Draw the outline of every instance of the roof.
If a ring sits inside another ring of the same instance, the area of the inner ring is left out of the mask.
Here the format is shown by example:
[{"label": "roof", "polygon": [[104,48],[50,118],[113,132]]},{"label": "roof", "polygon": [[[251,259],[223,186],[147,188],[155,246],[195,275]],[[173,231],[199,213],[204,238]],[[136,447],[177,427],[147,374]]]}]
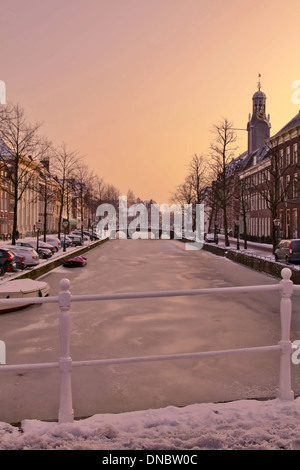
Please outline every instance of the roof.
[{"label": "roof", "polygon": [[235,171],[241,168],[247,156],[247,151],[245,151],[236,158],[234,159],[227,165],[226,172],[228,176],[235,173]]},{"label": "roof", "polygon": [[256,99],[258,98],[262,99],[266,99],[266,94],[263,92],[259,90],[260,91],[255,92],[252,98],[252,99]]},{"label": "roof", "polygon": [[[256,164],[261,163],[267,156],[269,151],[269,147],[267,143],[266,143],[262,146],[255,150],[249,155],[245,151],[242,155],[246,154],[246,158],[243,159],[244,164],[240,171],[242,171],[246,170],[250,168]],[[255,159],[256,156],[256,163],[254,163]]]},{"label": "roof", "polygon": [[299,125],[300,125],[300,110],[297,115],[292,118],[288,123],[275,134],[271,139],[278,135],[288,131],[289,130]]},{"label": "roof", "polygon": [[6,145],[4,141],[0,138],[0,155],[5,157],[6,156],[10,156],[14,155],[14,152]]}]

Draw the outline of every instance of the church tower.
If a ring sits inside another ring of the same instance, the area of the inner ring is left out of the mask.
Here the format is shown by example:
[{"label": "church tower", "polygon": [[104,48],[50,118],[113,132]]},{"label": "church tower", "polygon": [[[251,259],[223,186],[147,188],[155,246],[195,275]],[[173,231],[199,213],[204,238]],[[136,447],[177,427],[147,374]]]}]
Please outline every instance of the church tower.
[{"label": "church tower", "polygon": [[252,152],[263,146],[265,142],[270,136],[270,130],[271,126],[270,121],[270,115],[266,116],[266,97],[265,93],[261,91],[261,82],[260,80],[261,76],[259,73],[259,80],[257,85],[258,91],[255,92],[252,98],[253,104],[252,113],[252,117],[249,113],[249,120],[247,125],[248,137],[248,156]]}]

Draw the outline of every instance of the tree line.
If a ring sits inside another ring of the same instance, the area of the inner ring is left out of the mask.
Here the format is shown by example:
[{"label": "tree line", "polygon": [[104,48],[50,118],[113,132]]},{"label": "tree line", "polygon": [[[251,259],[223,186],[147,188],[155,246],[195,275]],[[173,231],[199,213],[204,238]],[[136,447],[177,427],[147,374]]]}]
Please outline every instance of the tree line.
[{"label": "tree line", "polygon": [[190,160],[184,181],[175,188],[171,195],[170,201],[181,205],[188,204],[204,204],[208,219],[207,233],[212,232],[216,228],[212,226],[221,214],[225,237],[225,245],[230,246],[229,235],[231,229],[229,221],[232,216],[242,223],[241,228],[244,240],[244,248],[247,248],[248,229],[247,224],[247,215],[252,209],[254,197],[258,197],[262,203],[264,209],[268,210],[272,221],[271,230],[271,236],[274,253],[277,242],[277,235],[274,220],[278,219],[278,209],[280,204],[288,202],[298,197],[298,187],[297,170],[299,166],[298,162],[292,158],[288,161],[282,162],[282,151],[278,139],[274,138],[266,141],[264,147],[258,150],[261,154],[261,160],[265,162],[263,168],[258,169],[257,176],[247,177],[240,177],[249,156],[247,152],[236,157],[237,145],[236,147],[237,136],[233,125],[228,119],[224,118],[217,124],[213,125],[212,130],[213,138],[208,151],[206,155],[193,155]]},{"label": "tree line", "polygon": [[[12,245],[16,241],[18,226],[18,206],[27,188],[31,189],[38,201],[43,203],[43,231],[45,237],[47,230],[47,209],[50,203],[54,204],[59,200],[59,211],[57,228],[58,236],[60,236],[63,218],[63,214],[67,212],[67,220],[70,220],[72,204],[72,192],[78,198],[82,222],[84,207],[89,207],[93,216],[95,215],[97,205],[103,201],[113,202],[117,200],[120,193],[118,188],[112,184],[106,183],[103,178],[91,171],[78,151],[69,149],[65,143],[55,147],[49,139],[41,134],[41,123],[32,123],[28,121],[23,107],[18,104],[9,103],[0,107],[0,138],[3,142],[0,148],[0,163],[1,173],[0,184],[1,190],[7,193],[13,206]],[[130,198],[134,198],[133,192],[129,190]]]}]

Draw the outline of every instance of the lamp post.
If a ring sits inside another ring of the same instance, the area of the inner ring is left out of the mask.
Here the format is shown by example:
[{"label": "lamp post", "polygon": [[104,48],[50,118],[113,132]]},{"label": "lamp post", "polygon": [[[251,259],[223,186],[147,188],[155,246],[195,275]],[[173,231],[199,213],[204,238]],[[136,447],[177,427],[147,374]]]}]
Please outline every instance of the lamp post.
[{"label": "lamp post", "polygon": [[34,228],[36,229],[37,238],[36,245],[36,250],[38,253],[39,245],[39,235],[42,224],[41,223],[39,219],[38,223],[37,221]]},{"label": "lamp post", "polygon": [[275,227],[275,247],[277,247],[279,239],[279,229],[281,225],[281,223],[280,219],[276,218],[272,220],[274,221],[273,222]]},{"label": "lamp post", "polygon": [[64,241],[63,252],[67,251],[66,250],[66,230],[69,224],[68,220],[63,220],[62,225],[63,225],[64,233]]}]

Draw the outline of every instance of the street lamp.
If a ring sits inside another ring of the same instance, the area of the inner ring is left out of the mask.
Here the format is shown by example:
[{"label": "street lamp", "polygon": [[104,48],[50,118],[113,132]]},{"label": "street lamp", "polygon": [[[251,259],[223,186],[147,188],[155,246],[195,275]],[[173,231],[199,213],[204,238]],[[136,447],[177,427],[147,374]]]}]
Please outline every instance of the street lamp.
[{"label": "street lamp", "polygon": [[38,223],[37,221],[34,227],[34,230],[36,230],[36,238],[37,236],[36,245],[36,250],[38,253],[39,245],[39,238],[40,230],[42,226],[41,222],[40,221],[39,219]]},{"label": "street lamp", "polygon": [[273,221],[275,228],[276,244],[275,243],[276,247],[278,245],[279,237],[279,229],[281,225],[281,220],[277,218],[275,219],[273,219]]},{"label": "street lamp", "polygon": [[64,241],[63,252],[67,251],[66,250],[66,230],[69,224],[68,220],[63,220],[62,225],[64,229]]}]

